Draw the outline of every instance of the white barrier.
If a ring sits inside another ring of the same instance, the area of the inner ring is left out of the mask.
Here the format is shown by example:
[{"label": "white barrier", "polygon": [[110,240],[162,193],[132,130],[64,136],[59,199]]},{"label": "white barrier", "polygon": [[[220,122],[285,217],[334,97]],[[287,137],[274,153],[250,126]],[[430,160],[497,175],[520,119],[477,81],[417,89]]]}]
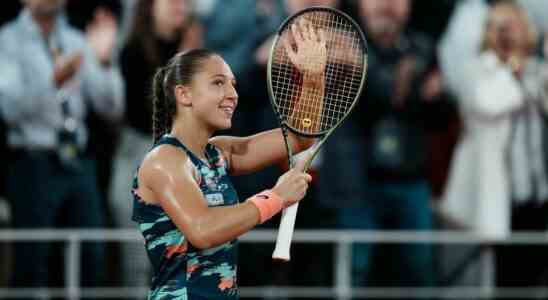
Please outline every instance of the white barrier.
[{"label": "white barrier", "polygon": [[[457,299],[471,298],[482,299],[502,298],[543,299],[548,297],[548,288],[495,288],[491,286],[464,287],[414,288],[351,288],[351,269],[352,243],[424,243],[447,244],[481,244],[485,245],[504,244],[548,244],[548,233],[528,232],[515,233],[503,240],[490,240],[474,233],[449,231],[414,232],[410,231],[351,231],[329,230],[297,230],[293,239],[296,243],[332,243],[336,245],[333,270],[335,270],[333,287],[241,287],[241,297],[261,297],[265,298],[288,297],[336,298],[340,300],[347,300],[353,297],[368,298],[404,298],[409,299],[424,298]],[[85,297],[106,298],[141,297],[147,293],[147,287],[137,287],[81,288],[79,284],[80,272],[79,266],[81,243],[88,241],[119,242],[134,242],[143,240],[141,234],[135,230],[0,230],[0,241],[66,241],[65,270],[65,288],[0,288],[0,299],[10,298],[37,297],[43,298],[56,297],[64,297],[75,300]],[[274,243],[277,231],[265,230],[255,230],[241,237],[239,241],[247,243]]]}]

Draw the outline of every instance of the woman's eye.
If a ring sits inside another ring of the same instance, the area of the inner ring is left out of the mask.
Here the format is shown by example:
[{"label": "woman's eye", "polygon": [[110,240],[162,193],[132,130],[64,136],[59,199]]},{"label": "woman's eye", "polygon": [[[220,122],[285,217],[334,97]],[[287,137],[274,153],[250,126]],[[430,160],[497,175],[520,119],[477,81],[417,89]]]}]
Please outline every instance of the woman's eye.
[{"label": "woman's eye", "polygon": [[215,81],[214,80],[213,84],[218,86],[222,86],[223,85],[223,81],[219,80]]}]

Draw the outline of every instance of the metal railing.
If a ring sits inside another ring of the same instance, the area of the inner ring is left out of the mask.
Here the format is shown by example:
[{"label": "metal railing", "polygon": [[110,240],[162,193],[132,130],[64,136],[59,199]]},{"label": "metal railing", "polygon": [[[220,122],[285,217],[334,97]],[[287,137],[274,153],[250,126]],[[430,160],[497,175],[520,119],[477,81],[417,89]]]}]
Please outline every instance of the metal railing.
[{"label": "metal railing", "polygon": [[[528,232],[514,233],[505,239],[493,240],[474,233],[450,231],[415,232],[409,231],[352,231],[330,230],[297,230],[292,240],[297,243],[335,243],[333,267],[335,273],[333,287],[293,287],[289,286],[255,287],[240,287],[241,297],[261,297],[266,298],[285,297],[334,298],[345,300],[356,297],[365,298],[404,298],[409,299],[420,298],[459,299],[469,298],[484,299],[514,297],[524,299],[539,299],[548,297],[548,289],[535,287],[527,288],[496,288],[490,285],[475,286],[421,288],[352,288],[351,283],[351,271],[352,243],[422,243],[445,244],[471,244],[491,246],[498,244],[548,244],[548,233]],[[83,288],[79,286],[80,278],[80,259],[82,242],[96,241],[109,242],[134,242],[143,240],[141,234],[135,230],[0,230],[0,241],[7,242],[37,241],[46,242],[66,242],[65,254],[65,288],[0,288],[0,299],[11,298],[36,297],[42,298],[63,297],[73,300],[90,297],[103,298],[142,297],[149,290],[145,287],[123,287]],[[267,230],[255,230],[244,235],[239,240],[245,243],[274,243],[277,231]],[[486,256],[493,255],[487,251]],[[485,247],[488,251],[491,247]]]}]

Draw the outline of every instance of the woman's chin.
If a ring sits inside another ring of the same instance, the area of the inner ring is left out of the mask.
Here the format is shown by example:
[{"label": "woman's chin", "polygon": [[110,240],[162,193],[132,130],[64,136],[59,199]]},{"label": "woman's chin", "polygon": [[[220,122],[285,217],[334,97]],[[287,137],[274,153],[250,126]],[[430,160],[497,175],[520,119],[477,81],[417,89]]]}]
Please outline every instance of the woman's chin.
[{"label": "woman's chin", "polygon": [[226,120],[228,121],[225,121],[217,126],[218,128],[218,130],[226,130],[231,129],[232,125],[232,121],[230,120]]}]

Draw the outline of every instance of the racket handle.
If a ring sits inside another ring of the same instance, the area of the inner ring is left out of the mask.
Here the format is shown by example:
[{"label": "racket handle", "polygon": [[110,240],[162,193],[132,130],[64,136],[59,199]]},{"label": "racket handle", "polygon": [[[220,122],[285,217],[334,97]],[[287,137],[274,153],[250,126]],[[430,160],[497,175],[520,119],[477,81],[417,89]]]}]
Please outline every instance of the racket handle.
[{"label": "racket handle", "polygon": [[280,224],[275,247],[272,257],[276,260],[289,261],[290,259],[290,249],[294,228],[298,207],[299,203],[297,202],[283,210]]}]

